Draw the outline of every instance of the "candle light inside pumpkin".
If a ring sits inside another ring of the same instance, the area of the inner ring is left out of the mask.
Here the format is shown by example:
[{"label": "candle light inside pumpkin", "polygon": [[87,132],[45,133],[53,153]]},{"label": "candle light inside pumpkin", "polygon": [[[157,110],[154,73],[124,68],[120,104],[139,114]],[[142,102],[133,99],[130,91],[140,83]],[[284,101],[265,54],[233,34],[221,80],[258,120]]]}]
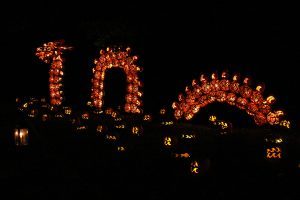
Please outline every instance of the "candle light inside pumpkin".
[{"label": "candle light inside pumpkin", "polygon": [[29,138],[28,135],[29,137],[28,133],[28,129],[26,128],[16,128],[14,132],[15,145],[20,146],[24,146],[29,144],[28,141]]}]

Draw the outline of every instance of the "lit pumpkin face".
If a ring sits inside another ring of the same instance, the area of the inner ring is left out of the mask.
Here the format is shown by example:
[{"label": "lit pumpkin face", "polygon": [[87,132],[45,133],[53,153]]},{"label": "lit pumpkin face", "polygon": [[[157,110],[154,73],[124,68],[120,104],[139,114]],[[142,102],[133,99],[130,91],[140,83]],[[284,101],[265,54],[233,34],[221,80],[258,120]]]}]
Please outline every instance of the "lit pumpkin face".
[{"label": "lit pumpkin face", "polygon": [[191,162],[190,167],[190,171],[191,173],[196,175],[199,174],[199,169],[200,165],[198,161],[194,160],[192,161]]},{"label": "lit pumpkin face", "polygon": [[146,114],[145,116],[144,114],[143,121],[150,122],[152,121],[152,116],[150,114]]},{"label": "lit pumpkin face", "polygon": [[291,122],[288,120],[283,120],[280,122],[280,126],[285,128],[290,129],[291,127]]},{"label": "lit pumpkin face", "polygon": [[117,151],[120,152],[125,152],[126,151],[126,147],[122,145],[118,145],[117,147]]},{"label": "lit pumpkin face", "polygon": [[281,154],[283,153],[282,148],[282,144],[284,144],[286,139],[282,136],[278,135],[274,135],[270,134],[265,139],[265,141],[267,145],[265,151],[265,158],[268,160],[277,160],[281,159],[283,155]]},{"label": "lit pumpkin face", "polygon": [[164,146],[169,147],[171,147],[173,144],[172,137],[170,137],[166,136],[165,138],[164,136],[163,142]]},{"label": "lit pumpkin face", "polygon": [[282,157],[282,149],[280,147],[276,146],[276,147],[267,148],[266,151],[266,159],[281,159]]},{"label": "lit pumpkin face", "polygon": [[99,125],[97,125],[96,130],[97,133],[102,134],[106,132],[107,131],[107,127],[105,125],[101,124]]},{"label": "lit pumpkin face", "polygon": [[106,134],[105,139],[111,141],[116,141],[118,138],[118,136],[113,134]]},{"label": "lit pumpkin face", "polygon": [[190,171],[190,174],[195,175],[193,176],[203,175],[207,173],[210,167],[211,163],[209,159],[191,159],[189,171]]},{"label": "lit pumpkin face", "polygon": [[133,126],[131,130],[132,135],[138,136],[142,135],[143,131],[143,130],[142,126]]},{"label": "lit pumpkin face", "polygon": [[176,147],[178,143],[178,139],[176,137],[172,136],[165,136],[163,139],[163,146],[167,148],[174,148]]}]

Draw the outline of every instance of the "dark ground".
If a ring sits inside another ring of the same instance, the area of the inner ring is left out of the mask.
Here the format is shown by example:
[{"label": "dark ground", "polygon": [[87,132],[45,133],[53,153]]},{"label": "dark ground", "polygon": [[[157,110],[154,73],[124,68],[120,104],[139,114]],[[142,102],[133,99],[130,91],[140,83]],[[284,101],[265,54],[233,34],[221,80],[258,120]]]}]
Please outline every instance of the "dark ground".
[{"label": "dark ground", "polygon": [[[114,9],[106,6],[98,7],[92,3],[57,4],[52,2],[40,2],[34,7],[25,2],[21,4],[10,3],[2,8],[8,12],[1,12],[1,60],[2,66],[0,111],[0,190],[1,196],[17,197],[63,199],[78,197],[89,199],[101,198],[108,199],[126,198],[145,199],[195,198],[202,199],[228,199],[233,197],[257,199],[261,198],[300,199],[297,181],[299,181],[299,134],[298,75],[295,70],[299,64],[299,30],[297,25],[299,20],[298,6],[282,2],[262,3],[241,3],[226,2],[196,5],[176,3],[169,5],[124,3],[118,6],[113,2],[108,6],[116,5]],[[139,65],[144,68],[141,78],[144,83],[145,103],[146,111],[152,113],[162,107],[169,106],[192,80],[202,73],[209,74],[216,70],[228,69],[231,75],[235,72],[240,72],[242,77],[249,75],[254,79],[253,87],[260,82],[266,83],[265,96],[274,95],[277,99],[276,108],[284,109],[296,130],[285,146],[286,157],[279,161],[270,162],[264,159],[264,147],[263,140],[265,132],[249,133],[244,130],[233,136],[226,137],[206,136],[195,145],[189,146],[197,157],[210,160],[210,168],[199,176],[191,176],[188,171],[190,161],[173,159],[170,155],[170,151],[161,146],[161,136],[170,132],[159,128],[148,127],[143,137],[126,141],[131,148],[124,155],[116,153],[114,146],[94,136],[75,133],[67,128],[52,126],[41,128],[31,135],[30,146],[17,148],[12,143],[11,133],[16,123],[14,102],[16,97],[33,96],[46,96],[48,92],[48,74],[49,66],[39,61],[34,55],[35,48],[43,43],[56,39],[66,39],[66,43],[75,46],[74,51],[66,55],[66,64],[65,89],[68,103],[80,107],[89,99],[91,71],[94,59],[99,57],[98,50],[108,43],[129,43],[139,58]]]},{"label": "dark ground", "polygon": [[[264,143],[264,138],[271,133],[277,135],[272,130],[254,129],[239,129],[236,133],[229,135],[220,135],[211,129],[183,124],[172,127],[164,127],[155,123],[144,124],[144,130],[143,135],[135,137],[123,132],[120,139],[116,143],[106,140],[102,137],[90,131],[77,132],[73,130],[67,123],[58,121],[43,123],[28,120],[27,122],[30,128],[30,142],[28,146],[14,146],[11,136],[2,138],[0,176],[2,194],[7,194],[11,197],[46,198],[67,199],[77,197],[81,197],[89,199],[100,198],[111,199],[128,198],[139,199],[200,198],[208,199],[247,198],[264,198],[299,199],[300,195],[297,184],[300,177],[299,164],[299,137],[294,133],[287,132],[283,137],[286,142],[282,145],[283,155],[282,160],[266,160],[265,155],[265,150],[270,144]],[[193,142],[185,142],[180,139],[180,134],[186,131],[196,133],[197,137]],[[163,146],[163,136],[178,136],[174,147],[170,148]],[[200,162],[200,172],[197,176],[189,172],[190,162],[195,159]],[[184,159],[177,159],[173,157],[173,153],[183,153],[188,151],[192,157]],[[128,149],[125,153],[116,151],[116,144],[122,144]]]}]

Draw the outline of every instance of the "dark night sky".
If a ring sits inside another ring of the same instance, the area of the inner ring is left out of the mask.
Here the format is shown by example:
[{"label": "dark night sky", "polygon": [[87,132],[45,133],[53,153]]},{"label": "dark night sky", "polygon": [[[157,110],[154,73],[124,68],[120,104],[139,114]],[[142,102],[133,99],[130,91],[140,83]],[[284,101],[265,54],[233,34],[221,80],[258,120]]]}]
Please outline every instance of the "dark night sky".
[{"label": "dark night sky", "polygon": [[170,5],[140,4],[124,4],[117,6],[110,4],[85,4],[59,5],[50,2],[37,4],[33,7],[26,5],[11,5],[4,9],[9,10],[8,14],[1,13],[1,27],[2,77],[2,90],[11,99],[21,95],[43,96],[47,95],[48,66],[42,63],[34,55],[35,48],[45,42],[57,39],[65,39],[67,44],[74,46],[74,50],[66,54],[66,87],[70,96],[76,102],[89,97],[91,70],[93,66],[93,60],[99,56],[99,50],[103,45],[116,44],[130,45],[134,53],[139,56],[138,64],[144,68],[141,77],[144,82],[145,106],[150,108],[170,105],[191,81],[202,73],[209,74],[215,70],[228,69],[230,73],[240,72],[242,76],[250,75],[253,79],[253,85],[264,81],[266,88],[265,95],[274,94],[277,98],[276,105],[285,109],[294,117],[298,118],[296,113],[299,109],[296,105],[298,88],[296,88],[299,75],[296,71],[300,63],[299,33],[298,29],[299,13],[296,5],[284,3],[260,4],[241,4],[225,3],[185,5],[180,3]]}]

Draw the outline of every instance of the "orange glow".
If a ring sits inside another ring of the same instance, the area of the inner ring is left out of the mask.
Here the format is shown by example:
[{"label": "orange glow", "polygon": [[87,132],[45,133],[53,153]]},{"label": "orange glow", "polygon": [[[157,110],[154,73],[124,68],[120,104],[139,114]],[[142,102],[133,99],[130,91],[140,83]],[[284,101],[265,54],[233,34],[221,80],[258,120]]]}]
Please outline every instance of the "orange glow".
[{"label": "orange glow", "polygon": [[213,72],[211,76],[211,78],[212,80],[217,79],[218,79],[217,73],[215,72]]},{"label": "orange glow", "polygon": [[125,147],[123,146],[118,146],[117,149],[120,153],[121,152],[125,151]]},{"label": "orange glow", "polygon": [[160,108],[160,114],[162,115],[166,114],[166,109],[162,108],[161,110]]},{"label": "orange glow", "polygon": [[251,84],[251,78],[249,77],[245,77],[243,81],[244,84],[249,85]]},{"label": "orange glow", "polygon": [[291,126],[291,125],[290,121],[286,120],[284,120],[280,122],[280,126],[284,127],[289,129]]},{"label": "orange glow", "polygon": [[117,137],[114,135],[108,135],[107,133],[106,138],[106,139],[115,141],[116,139],[117,141]]},{"label": "orange glow", "polygon": [[190,156],[190,154],[186,152],[187,153],[174,153],[175,158],[189,158]]},{"label": "orange glow", "polygon": [[137,135],[138,136],[142,134],[142,127],[134,126],[132,128],[132,133],[133,135]]},{"label": "orange glow", "polygon": [[281,110],[273,112],[271,108],[275,101],[275,97],[270,96],[265,99],[263,98],[264,85],[260,84],[254,89],[250,88],[251,82],[250,77],[244,78],[243,82],[239,84],[240,74],[234,74],[231,81],[229,80],[227,70],[222,73],[221,79],[219,80],[216,72],[212,73],[210,81],[203,73],[200,77],[201,85],[196,84],[194,79],[192,82],[191,86],[186,86],[185,91],[186,94],[179,94],[178,98],[179,102],[173,102],[172,107],[174,111],[174,115],[177,120],[183,117],[187,120],[189,120],[204,107],[216,101],[219,102],[225,102],[231,105],[235,105],[237,107],[246,111],[251,116],[253,116],[255,123],[259,126],[268,123],[272,125],[280,123],[281,119],[284,114]]},{"label": "orange glow", "polygon": [[142,106],[142,100],[140,99],[142,96],[142,92],[139,90],[142,85],[141,81],[138,78],[138,72],[141,72],[143,70],[135,64],[138,58],[137,56],[129,56],[131,50],[128,46],[124,52],[119,48],[113,48],[107,47],[106,50],[100,50],[100,57],[94,62],[96,66],[92,69],[94,76],[91,81],[92,85],[91,94],[92,104],[96,109],[100,110],[103,106],[104,86],[103,86],[105,75],[106,70],[114,67],[118,67],[123,69],[126,74],[127,78],[127,95],[125,95],[126,102],[124,108],[125,112],[132,113],[143,113]]},{"label": "orange glow", "polygon": [[276,100],[274,96],[270,96],[268,97],[267,97],[266,101],[268,104],[272,104],[275,103],[275,99]]},{"label": "orange glow", "polygon": [[192,174],[198,174],[199,172],[199,165],[197,161],[192,161],[191,164],[190,170]]},{"label": "orange glow", "polygon": [[258,86],[257,84],[256,90],[262,93],[265,89],[265,88],[264,84],[259,84]]},{"label": "orange glow", "polygon": [[19,146],[23,146],[28,145],[28,138],[29,140],[28,129],[26,128],[16,128],[14,131],[14,133],[15,145]]},{"label": "orange glow", "polygon": [[210,117],[209,115],[209,121],[214,122],[218,119],[217,118],[215,115],[211,115]]},{"label": "orange glow", "polygon": [[103,126],[105,125],[98,125],[96,129],[96,131],[100,133],[104,132],[105,127]]},{"label": "orange glow", "polygon": [[51,63],[51,67],[49,71],[49,76],[50,74],[49,81],[50,103],[50,104],[54,106],[58,106],[61,105],[64,99],[63,97],[62,84],[62,76],[64,75],[63,68],[63,61],[62,57],[63,51],[72,49],[72,47],[68,47],[64,45],[64,40],[61,40],[57,41],[45,43],[44,43],[42,47],[37,47],[35,55],[40,59],[46,63]]},{"label": "orange glow", "polygon": [[270,159],[274,158],[275,159],[280,159],[281,157],[281,155],[282,151],[280,147],[274,147],[270,148],[267,148],[266,154],[266,158]]},{"label": "orange glow", "polygon": [[172,141],[171,137],[165,137],[164,140],[164,145],[167,146],[171,146],[172,145]]},{"label": "orange glow", "polygon": [[233,75],[233,81],[239,81],[240,79],[240,75],[241,74],[237,73]]},{"label": "orange glow", "polygon": [[228,77],[228,72],[227,71],[223,71],[221,75],[221,76],[223,79],[227,79]]},{"label": "orange glow", "polygon": [[148,114],[144,115],[144,116],[143,120],[146,121],[151,122],[152,120],[152,116]]}]

